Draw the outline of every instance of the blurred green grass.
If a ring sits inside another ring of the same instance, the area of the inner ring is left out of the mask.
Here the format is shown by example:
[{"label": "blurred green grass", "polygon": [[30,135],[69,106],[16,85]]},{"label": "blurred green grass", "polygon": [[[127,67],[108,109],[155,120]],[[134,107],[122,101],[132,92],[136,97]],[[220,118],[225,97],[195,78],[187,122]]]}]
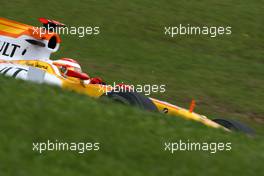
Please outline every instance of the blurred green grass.
[{"label": "blurred green grass", "polygon": [[[19,1],[15,0],[1,2],[1,16],[28,24],[39,25],[37,17],[45,17],[57,20],[72,26],[100,26],[101,32],[99,36],[80,38],[73,36],[62,36],[63,43],[59,52],[54,54],[53,58],[70,57],[75,58],[81,62],[83,69],[92,76],[101,76],[110,84],[114,81],[135,84],[145,83],[152,84],[167,84],[166,94],[153,94],[152,96],[186,107],[193,97],[197,102],[197,112],[207,115],[213,118],[219,117],[237,119],[253,126],[259,134],[263,136],[264,94],[263,30],[263,2],[255,0],[251,1],[247,0],[236,2],[229,0],[218,1],[214,0],[190,1],[174,1],[170,0],[160,1],[141,0],[125,1],[114,0],[110,1],[79,0],[73,1],[37,1],[27,0]],[[182,121],[173,123],[169,121],[172,131],[168,132],[166,127],[153,120],[148,128],[143,125],[142,129],[165,130],[164,137],[170,136],[177,138],[192,138],[198,141],[202,135],[212,139],[225,139],[232,140],[238,146],[237,150],[232,152],[232,160],[225,154],[220,154],[215,157],[207,159],[207,155],[198,153],[177,153],[178,157],[172,156],[164,156],[157,151],[149,154],[151,159],[147,159],[138,163],[134,162],[151,151],[152,147],[160,149],[155,142],[150,142],[155,139],[159,140],[162,135],[152,135],[153,139],[147,135],[131,135],[137,131],[133,123],[124,123],[132,126],[127,126],[132,131],[125,134],[124,146],[138,141],[134,138],[138,137],[147,145],[148,152],[140,152],[140,148],[136,148],[132,153],[139,157],[121,162],[125,157],[130,156],[128,151],[117,150],[113,153],[109,151],[101,155],[95,165],[104,160],[104,168],[101,172],[88,165],[89,161],[68,154],[65,158],[63,154],[48,154],[48,157],[32,156],[28,142],[23,144],[10,159],[10,162],[23,162],[21,151],[30,150],[24,155],[26,158],[24,167],[31,162],[35,161],[35,167],[31,171],[43,170],[43,173],[61,174],[66,168],[68,175],[81,174],[88,170],[94,175],[109,175],[112,167],[121,167],[121,172],[117,168],[112,175],[140,175],[140,173],[149,173],[153,175],[157,173],[175,174],[176,170],[183,175],[189,175],[204,170],[198,174],[219,174],[223,171],[227,175],[233,172],[248,175],[260,172],[260,165],[256,164],[263,155],[259,147],[264,145],[262,140],[255,140],[234,136],[230,137],[210,129],[204,129],[199,124],[195,125],[189,122]],[[46,129],[54,129],[58,135],[67,138],[67,130],[70,124],[74,125],[72,128],[74,135],[68,138],[74,140],[76,136],[80,138],[90,130],[86,131],[85,126],[88,122],[82,121],[85,115],[99,119],[94,121],[93,126],[110,123],[109,131],[114,130],[116,125],[128,119],[131,112],[131,117],[138,116],[155,116],[127,108],[120,108],[114,105],[109,105],[109,114],[106,115],[100,111],[102,104],[81,96],[69,93],[61,93],[58,89],[41,88],[33,86],[34,93],[28,93],[24,90],[23,100],[15,101],[15,109],[8,108],[10,100],[16,100],[16,96],[20,96],[19,92],[14,94],[13,89],[20,87],[20,83],[9,83],[1,77],[1,85],[5,82],[6,88],[1,86],[1,92],[3,88],[11,90],[1,95],[1,116],[16,118],[5,121],[2,136],[6,141],[8,147],[11,143],[7,140],[17,135],[12,143],[16,144],[19,138],[31,141],[33,136],[31,129],[37,131],[44,123],[43,119],[48,119],[46,126],[36,135],[45,139],[53,134]],[[181,23],[202,26],[232,26],[232,35],[213,38],[202,36],[185,36],[173,38],[164,35],[164,26],[176,26]],[[43,103],[36,103],[34,97],[40,97],[38,90],[44,91],[40,95],[51,99],[51,103],[45,100],[46,109],[44,110],[50,117],[40,114]],[[67,100],[71,99],[75,102],[81,102],[80,106],[75,105],[63,113],[60,110],[67,106],[62,100],[64,96]],[[59,127],[52,122],[67,116],[66,127]],[[30,131],[24,134],[14,131],[19,123]],[[99,132],[98,137],[103,140],[118,140],[123,136],[107,137],[102,137],[103,133]],[[50,161],[56,157],[62,162],[52,168]],[[97,127],[89,137],[96,138]],[[72,162],[67,164],[68,157],[75,157]],[[43,163],[48,164],[50,169],[42,168]],[[31,85],[22,83],[28,91]],[[41,120],[39,124],[34,119],[39,116]],[[160,158],[154,165],[155,155]],[[28,124],[20,121],[32,119]],[[71,119],[69,114],[80,117]],[[20,105],[31,103],[24,111],[25,106]],[[211,169],[205,170],[205,165],[209,165]],[[20,175],[26,174],[27,167]],[[13,175],[19,175],[10,170]],[[190,167],[185,163],[191,162]],[[8,154],[3,156],[8,159]],[[201,167],[200,160],[204,163]],[[19,165],[15,164],[19,171]],[[146,171],[153,169],[151,173]],[[23,113],[28,115],[17,115]],[[109,154],[111,158],[106,159]],[[229,163],[224,163],[229,159]]]},{"label": "blurred green grass", "polygon": [[[196,122],[184,120],[180,118],[167,116],[161,114],[151,113],[101,100],[101,101],[45,85],[36,85],[8,78],[0,77],[1,87],[0,115],[1,119],[0,128],[0,175],[17,175],[21,176],[34,175],[116,175],[194,175],[254,175],[263,171],[261,162],[264,157],[262,150],[264,146],[263,136],[259,135],[253,138],[240,134],[227,132],[210,128]],[[47,151],[41,154],[31,150],[34,142],[48,142],[46,140],[64,142],[100,142],[100,151],[82,154],[66,151]],[[178,151],[173,154],[164,151],[164,142],[180,142],[178,140],[196,142],[232,142],[232,151],[219,151],[215,154],[199,151],[188,152]]]}]

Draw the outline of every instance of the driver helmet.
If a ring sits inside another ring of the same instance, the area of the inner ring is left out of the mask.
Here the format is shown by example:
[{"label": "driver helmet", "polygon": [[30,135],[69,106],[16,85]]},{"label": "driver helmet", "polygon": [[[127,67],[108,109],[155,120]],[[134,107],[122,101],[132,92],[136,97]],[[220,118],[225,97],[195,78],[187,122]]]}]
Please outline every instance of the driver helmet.
[{"label": "driver helmet", "polygon": [[64,58],[54,61],[53,62],[54,65],[58,67],[60,71],[64,74],[66,74],[68,70],[71,70],[77,72],[82,73],[82,71],[80,65],[76,60],[69,58]]}]

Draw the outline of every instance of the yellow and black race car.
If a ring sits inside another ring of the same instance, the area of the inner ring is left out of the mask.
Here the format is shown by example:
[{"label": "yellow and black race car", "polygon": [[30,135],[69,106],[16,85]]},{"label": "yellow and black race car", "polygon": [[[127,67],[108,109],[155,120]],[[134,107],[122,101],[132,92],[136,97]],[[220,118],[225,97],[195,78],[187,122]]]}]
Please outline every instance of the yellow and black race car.
[{"label": "yellow and black race car", "polygon": [[213,128],[221,128],[227,131],[233,130],[247,132],[245,133],[253,134],[252,130],[241,123],[230,120],[220,119],[216,119],[212,120],[203,115],[193,112],[195,104],[193,100],[189,109],[185,109],[172,104],[149,97],[147,97],[135,91],[129,86],[122,84],[112,86],[104,84],[100,78],[91,78],[86,74],[82,72],[81,67],[74,59],[65,58],[58,60],[51,60],[50,55],[58,50],[61,42],[59,35],[53,30],[58,27],[62,27],[65,25],[56,21],[42,18],[38,19],[43,23],[43,27],[36,27],[20,23],[10,20],[4,18],[0,18],[0,74],[38,83],[44,83],[61,87],[62,88],[72,90],[79,93],[93,97],[98,98],[107,96],[116,101],[126,104],[135,106],[146,110],[159,112],[197,121]]}]

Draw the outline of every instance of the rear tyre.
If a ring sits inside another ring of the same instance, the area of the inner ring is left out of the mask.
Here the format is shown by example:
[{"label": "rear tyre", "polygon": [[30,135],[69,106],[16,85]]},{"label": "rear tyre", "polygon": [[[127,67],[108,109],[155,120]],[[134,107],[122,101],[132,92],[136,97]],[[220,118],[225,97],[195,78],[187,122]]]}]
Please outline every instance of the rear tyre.
[{"label": "rear tyre", "polygon": [[232,120],[222,119],[213,119],[213,121],[225,127],[226,128],[231,130],[232,131],[242,132],[253,136],[254,134],[255,136],[255,131],[246,125],[240,122]]},{"label": "rear tyre", "polygon": [[141,109],[149,111],[158,112],[158,110],[155,104],[147,97],[139,93],[135,92],[115,92],[113,91],[103,96],[106,96],[111,99],[115,101],[123,104],[137,107]]}]

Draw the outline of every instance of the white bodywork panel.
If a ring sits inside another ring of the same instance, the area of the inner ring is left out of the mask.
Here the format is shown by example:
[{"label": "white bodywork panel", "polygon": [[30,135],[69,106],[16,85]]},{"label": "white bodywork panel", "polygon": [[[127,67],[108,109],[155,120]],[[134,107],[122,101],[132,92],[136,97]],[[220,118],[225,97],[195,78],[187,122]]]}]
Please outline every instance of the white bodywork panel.
[{"label": "white bodywork panel", "polygon": [[[17,38],[14,38],[0,35],[0,59],[3,60],[41,60],[45,61],[50,59],[50,54],[56,52],[59,48],[59,44],[58,42],[56,46],[54,49],[48,48],[48,41],[46,40],[38,40],[30,36],[24,35],[21,36]],[[45,44],[45,47],[43,47],[31,44],[25,40],[27,40],[28,39],[33,40],[41,42]]]},{"label": "white bodywork panel", "polygon": [[7,76],[12,77],[19,79],[25,80],[26,81],[30,81],[38,83],[46,83],[50,85],[55,85],[61,87],[62,85],[62,81],[56,76],[52,74],[45,72],[45,71],[35,67],[32,67],[23,65],[8,63],[1,63],[0,66],[0,74]]}]

